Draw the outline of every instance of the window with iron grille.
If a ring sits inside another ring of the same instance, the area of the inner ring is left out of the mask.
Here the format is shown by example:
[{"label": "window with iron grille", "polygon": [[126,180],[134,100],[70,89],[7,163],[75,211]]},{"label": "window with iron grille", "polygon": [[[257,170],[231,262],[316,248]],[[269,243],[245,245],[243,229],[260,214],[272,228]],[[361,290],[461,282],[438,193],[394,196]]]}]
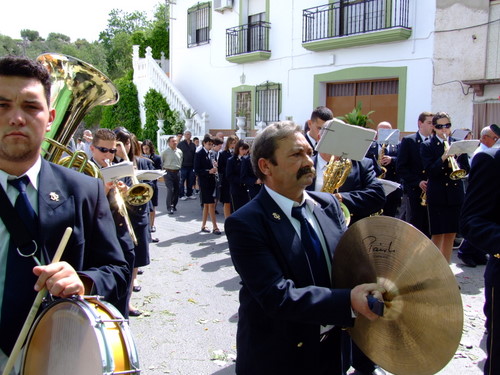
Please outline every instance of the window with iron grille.
[{"label": "window with iron grille", "polygon": [[211,2],[207,2],[205,3],[199,3],[195,6],[189,9],[188,10],[188,33],[187,31],[188,39],[188,48],[209,43],[210,41],[211,12]]},{"label": "window with iron grille", "polygon": [[274,122],[279,121],[280,107],[281,84],[267,81],[257,86],[256,87],[256,121],[258,122],[263,121],[267,124]]}]

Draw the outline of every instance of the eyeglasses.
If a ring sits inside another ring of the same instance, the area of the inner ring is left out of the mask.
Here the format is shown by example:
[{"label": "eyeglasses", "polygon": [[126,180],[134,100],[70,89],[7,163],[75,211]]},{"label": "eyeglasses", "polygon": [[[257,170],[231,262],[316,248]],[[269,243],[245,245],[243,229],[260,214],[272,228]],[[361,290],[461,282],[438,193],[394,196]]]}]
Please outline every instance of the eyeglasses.
[{"label": "eyeglasses", "polygon": [[437,124],[433,126],[437,129],[441,129],[445,128],[447,129],[451,128],[452,124],[450,123],[446,123],[448,124]]},{"label": "eyeglasses", "polygon": [[93,146],[101,152],[104,153],[109,153],[107,152],[114,154],[117,152],[117,149],[115,148],[112,149],[104,147],[97,146]]}]

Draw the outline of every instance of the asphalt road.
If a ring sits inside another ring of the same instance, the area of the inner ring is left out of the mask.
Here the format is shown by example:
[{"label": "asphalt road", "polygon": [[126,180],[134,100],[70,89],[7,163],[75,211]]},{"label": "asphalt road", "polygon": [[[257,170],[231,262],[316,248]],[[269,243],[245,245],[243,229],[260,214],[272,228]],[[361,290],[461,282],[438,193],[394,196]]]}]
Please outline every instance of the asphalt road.
[{"label": "asphalt road", "polygon": [[[237,324],[239,278],[232,265],[224,232],[221,236],[201,232],[201,209],[199,200],[180,201],[175,214],[170,216],[165,213],[165,185],[160,181],[160,200],[156,223],[157,232],[153,234],[161,240],[150,247],[151,263],[138,278],[143,290],[133,294],[132,303],[143,312],[143,316],[130,318],[130,326],[139,355],[142,374],[149,375],[172,374],[197,375],[227,375],[234,374],[234,362],[236,355],[235,339]],[[454,357],[445,368],[437,374],[443,375],[482,374],[485,355],[484,316],[482,312],[484,287],[483,277],[484,267],[470,268],[462,266],[457,260],[455,250],[451,267],[460,286],[464,309],[464,324],[461,342]],[[219,204],[218,225],[223,230],[222,208]],[[435,335],[439,343],[439,332]]]}]

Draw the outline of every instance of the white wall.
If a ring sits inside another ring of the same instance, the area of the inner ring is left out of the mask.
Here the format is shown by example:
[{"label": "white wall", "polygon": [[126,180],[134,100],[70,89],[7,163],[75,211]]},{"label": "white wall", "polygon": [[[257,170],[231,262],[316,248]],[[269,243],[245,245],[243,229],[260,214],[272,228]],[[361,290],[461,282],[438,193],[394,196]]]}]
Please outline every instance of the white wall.
[{"label": "white wall", "polygon": [[452,118],[454,128],[463,127],[472,128],[474,94],[472,89],[468,90],[468,86],[459,82],[463,80],[485,79],[486,69],[486,58],[489,12],[489,0],[461,1],[437,0],[437,7],[434,58],[433,101],[432,111],[444,111],[449,113]]},{"label": "white wall", "polygon": [[[247,85],[256,85],[268,80],[282,84],[282,119],[290,115],[300,125],[309,117],[314,105],[314,76],[353,67],[407,67],[407,87],[405,111],[405,130],[412,131],[416,129],[417,116],[423,111],[433,110],[446,103],[446,110],[450,111],[451,100],[458,100],[456,83],[438,87],[433,86],[434,29],[435,9],[434,2],[412,0],[410,15],[412,35],[407,41],[340,49],[322,52],[313,52],[302,48],[302,10],[314,6],[326,4],[328,0],[315,1],[309,0],[271,0],[269,14],[271,25],[270,45],[272,53],[270,60],[243,64],[235,64],[225,61],[225,29],[239,25],[239,8],[241,0],[235,0],[235,8],[222,14],[213,11],[210,44],[187,49],[186,27],[187,9],[197,1],[178,1],[174,8],[171,33],[171,79],[199,112],[210,113],[210,128],[230,128],[233,116],[231,112],[232,88],[240,85],[240,76],[244,73]],[[446,93],[447,100],[440,99],[437,103],[432,103],[433,94],[437,99],[441,93]],[[447,76],[438,75],[435,79],[444,80]]]}]

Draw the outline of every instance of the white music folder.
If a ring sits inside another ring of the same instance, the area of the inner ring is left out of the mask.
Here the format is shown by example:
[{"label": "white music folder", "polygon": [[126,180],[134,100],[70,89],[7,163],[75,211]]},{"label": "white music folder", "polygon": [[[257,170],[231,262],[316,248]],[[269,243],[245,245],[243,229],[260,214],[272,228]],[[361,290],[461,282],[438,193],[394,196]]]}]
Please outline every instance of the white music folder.
[{"label": "white music folder", "polygon": [[457,141],[452,143],[449,148],[448,153],[450,155],[459,155],[464,153],[471,154],[476,150],[479,145],[480,140],[464,140],[460,141]]},{"label": "white music folder", "polygon": [[397,145],[399,142],[400,134],[400,130],[398,129],[379,129],[378,132],[377,143],[381,144],[392,145]]},{"label": "white music folder", "polygon": [[103,168],[100,170],[103,177],[104,182],[115,181],[127,176],[133,176],[135,172],[134,167],[132,162],[122,161],[122,162]]},{"label": "white music folder", "polygon": [[362,160],[375,137],[377,133],[375,130],[354,125],[347,124],[338,118],[326,122],[320,134],[320,138],[315,148],[318,152],[325,153],[357,161]]}]

